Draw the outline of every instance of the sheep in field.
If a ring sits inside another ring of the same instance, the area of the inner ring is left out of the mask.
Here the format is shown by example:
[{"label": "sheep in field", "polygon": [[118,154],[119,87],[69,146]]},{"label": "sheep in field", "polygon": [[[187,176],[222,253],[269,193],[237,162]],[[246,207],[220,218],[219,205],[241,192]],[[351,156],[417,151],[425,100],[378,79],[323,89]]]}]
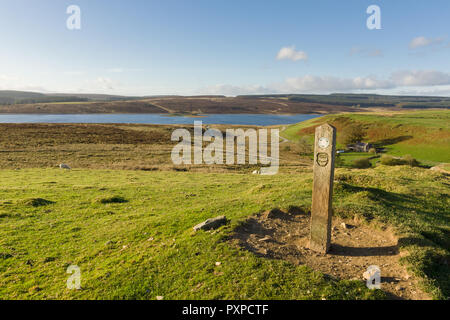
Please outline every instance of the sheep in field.
[{"label": "sheep in field", "polygon": [[63,163],[59,165],[60,169],[65,169],[70,170],[71,169],[70,166],[69,166],[66,164]]}]

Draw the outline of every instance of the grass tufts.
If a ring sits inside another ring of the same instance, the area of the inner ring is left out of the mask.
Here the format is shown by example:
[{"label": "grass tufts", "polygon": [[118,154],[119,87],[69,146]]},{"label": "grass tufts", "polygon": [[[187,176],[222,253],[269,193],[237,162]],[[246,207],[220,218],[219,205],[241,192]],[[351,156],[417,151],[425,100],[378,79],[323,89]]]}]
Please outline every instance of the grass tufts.
[{"label": "grass tufts", "polygon": [[97,197],[96,202],[103,204],[118,203],[125,203],[129,201],[120,196],[113,196],[111,197],[102,198],[98,198]]},{"label": "grass tufts", "polygon": [[22,201],[24,205],[29,206],[35,207],[46,206],[55,203],[55,202],[41,198],[30,198]]}]

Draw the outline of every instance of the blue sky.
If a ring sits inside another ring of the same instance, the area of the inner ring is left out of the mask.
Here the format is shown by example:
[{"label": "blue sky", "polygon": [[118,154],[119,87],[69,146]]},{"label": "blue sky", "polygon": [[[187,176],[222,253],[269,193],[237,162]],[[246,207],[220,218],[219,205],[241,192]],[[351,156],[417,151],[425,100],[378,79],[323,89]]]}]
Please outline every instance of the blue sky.
[{"label": "blue sky", "polygon": [[[450,95],[450,2],[446,0],[422,1],[336,0],[300,1],[206,0],[123,1],[115,0],[39,0],[0,0],[0,90],[11,89],[50,92],[89,92],[134,95],[179,94],[193,95],[200,94],[313,93],[352,92]],[[366,8],[374,3],[381,8],[381,30],[368,30]],[[81,30],[70,30],[65,26],[69,15],[65,11],[70,4],[81,8]]]}]

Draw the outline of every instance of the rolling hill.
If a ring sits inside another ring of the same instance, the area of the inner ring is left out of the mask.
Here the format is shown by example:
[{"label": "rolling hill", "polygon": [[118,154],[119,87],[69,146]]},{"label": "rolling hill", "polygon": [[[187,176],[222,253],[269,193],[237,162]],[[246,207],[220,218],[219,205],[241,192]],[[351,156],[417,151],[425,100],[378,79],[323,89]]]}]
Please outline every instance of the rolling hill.
[{"label": "rolling hill", "polygon": [[84,113],[161,113],[195,115],[200,114],[237,114],[241,113],[252,114],[294,114],[350,112],[367,110],[369,108],[398,109],[405,109],[450,108],[450,97],[392,96],[368,94],[301,95],[297,94],[283,95],[257,95],[230,97],[220,96],[144,96],[140,97],[97,94],[48,94],[18,91],[0,91],[0,113],[40,113],[44,114],[53,113],[63,114]]}]

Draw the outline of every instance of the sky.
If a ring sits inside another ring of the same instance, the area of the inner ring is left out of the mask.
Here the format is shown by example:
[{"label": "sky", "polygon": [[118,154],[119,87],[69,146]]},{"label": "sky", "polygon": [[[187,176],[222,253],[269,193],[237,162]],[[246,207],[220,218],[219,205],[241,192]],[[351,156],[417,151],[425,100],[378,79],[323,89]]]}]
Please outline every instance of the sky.
[{"label": "sky", "polygon": [[[450,0],[413,1],[347,0],[343,1],[329,0],[262,1],[246,0],[67,0],[0,0],[0,90],[20,90],[46,92],[89,93],[101,93],[127,95],[156,95],[175,94],[184,95],[221,94],[229,96],[244,94],[356,92],[365,93],[450,96]],[[369,29],[367,8],[376,4],[380,10],[380,29]],[[74,4],[80,8],[80,28],[69,29],[66,23],[76,21],[66,8]]]}]

